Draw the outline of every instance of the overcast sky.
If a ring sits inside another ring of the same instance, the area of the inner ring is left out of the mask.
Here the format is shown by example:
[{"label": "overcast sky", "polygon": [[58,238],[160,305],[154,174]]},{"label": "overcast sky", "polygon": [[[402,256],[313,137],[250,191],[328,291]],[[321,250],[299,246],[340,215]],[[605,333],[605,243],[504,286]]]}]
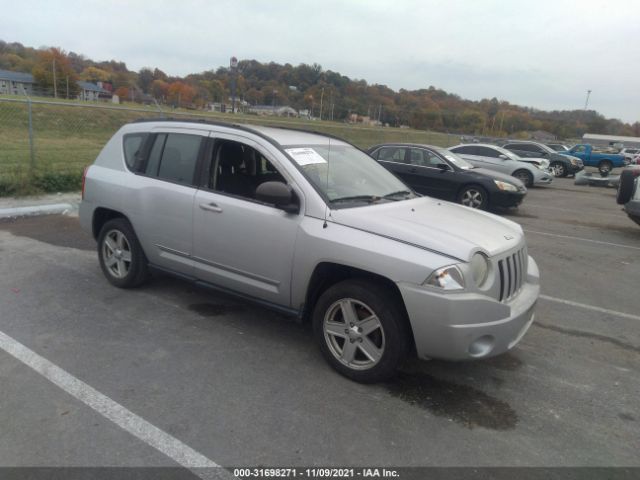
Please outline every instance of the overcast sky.
[{"label": "overcast sky", "polygon": [[30,47],[57,46],[97,60],[123,60],[131,70],[139,70],[142,66],[157,67],[169,74],[183,75],[228,65],[230,56],[264,62],[321,64],[325,68],[372,83],[386,84],[395,90],[425,88],[432,85],[473,100],[491,97],[541,109],[583,109],[587,90],[592,90],[588,108],[629,123],[640,119],[640,0],[526,0],[343,0],[215,0],[145,1],[89,0],[60,2],[30,0],[0,7],[0,39],[20,42]]}]

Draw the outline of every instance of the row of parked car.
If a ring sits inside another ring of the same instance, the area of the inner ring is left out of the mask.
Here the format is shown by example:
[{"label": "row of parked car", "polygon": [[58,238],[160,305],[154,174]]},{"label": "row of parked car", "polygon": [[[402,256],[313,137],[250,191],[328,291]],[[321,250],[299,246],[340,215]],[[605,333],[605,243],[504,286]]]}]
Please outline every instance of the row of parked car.
[{"label": "row of parked car", "polygon": [[[580,160],[556,154],[561,159],[519,155],[517,150],[490,144],[465,144],[445,149],[428,145],[396,143],[389,143],[373,146],[367,152],[382,165],[401,179],[418,193],[445,200],[459,203],[469,207],[484,210],[499,207],[505,208],[518,206],[523,200],[527,192],[527,187],[550,184],[555,176],[578,172],[583,166]],[[519,149],[538,145],[531,142],[515,144]],[[556,165],[556,170],[551,170],[550,165]]]}]

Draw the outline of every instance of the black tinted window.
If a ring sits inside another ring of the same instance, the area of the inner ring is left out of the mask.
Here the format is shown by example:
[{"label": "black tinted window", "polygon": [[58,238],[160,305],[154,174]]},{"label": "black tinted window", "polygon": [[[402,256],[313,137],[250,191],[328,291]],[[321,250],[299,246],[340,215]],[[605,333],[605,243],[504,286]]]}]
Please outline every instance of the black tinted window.
[{"label": "black tinted window", "polygon": [[134,172],[140,171],[142,167],[142,149],[148,134],[146,133],[139,133],[134,134],[129,134],[124,136],[123,143],[123,147],[126,165]]},{"label": "black tinted window", "polygon": [[499,157],[500,153],[499,152],[488,147],[476,147],[478,152],[477,155],[496,158]]},{"label": "black tinted window", "polygon": [[405,149],[400,147],[382,147],[378,152],[377,159],[385,161],[389,161],[399,163],[405,163]]},{"label": "black tinted window", "polygon": [[167,136],[166,134],[160,134],[156,136],[156,137],[152,148],[149,157],[145,171],[146,174],[152,176],[157,176],[161,158]]},{"label": "black tinted window", "polygon": [[531,152],[538,152],[538,148],[532,145],[524,144],[509,144],[504,147],[510,150],[515,150]]},{"label": "black tinted window", "polygon": [[451,149],[454,152],[459,154],[476,155],[477,155],[475,146],[460,146],[462,147],[458,147]]},{"label": "black tinted window", "polygon": [[192,184],[201,143],[202,137],[194,135],[172,133],[167,135],[160,160],[160,164],[157,173],[158,178],[187,185]]}]

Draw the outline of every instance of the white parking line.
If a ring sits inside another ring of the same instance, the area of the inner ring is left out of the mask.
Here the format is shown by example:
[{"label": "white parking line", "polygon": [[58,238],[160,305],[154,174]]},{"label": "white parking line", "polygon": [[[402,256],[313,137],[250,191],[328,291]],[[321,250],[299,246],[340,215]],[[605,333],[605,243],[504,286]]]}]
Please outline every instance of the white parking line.
[{"label": "white parking line", "polygon": [[579,237],[564,235],[542,232],[538,231],[526,230],[522,230],[526,233],[538,234],[539,235],[576,240],[615,247],[632,249],[636,250],[640,250],[640,247],[622,244],[613,243],[609,242],[595,240]]},{"label": "white parking line", "polygon": [[29,367],[66,392],[143,442],[157,450],[203,479],[216,478],[233,478],[226,470],[222,470],[215,462],[194,450],[174,437],[158,428],[142,418],[80,380],[9,336],[0,331],[0,348],[8,353]]},{"label": "white parking line", "polygon": [[640,321],[640,316],[625,313],[590,305],[572,301],[554,297],[549,296],[541,294],[538,298],[549,301],[563,304],[577,307],[610,315],[629,319],[633,320]]}]

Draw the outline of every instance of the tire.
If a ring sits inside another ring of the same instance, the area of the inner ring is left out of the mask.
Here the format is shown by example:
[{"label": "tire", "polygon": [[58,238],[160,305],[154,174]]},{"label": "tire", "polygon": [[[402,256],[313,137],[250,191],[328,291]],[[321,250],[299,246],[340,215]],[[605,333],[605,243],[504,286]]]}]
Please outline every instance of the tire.
[{"label": "tire", "polygon": [[107,221],[102,228],[98,237],[98,252],[99,262],[104,275],[111,284],[119,288],[132,288],[141,285],[148,277],[147,259],[130,223],[125,218],[118,218]]},{"label": "tire", "polygon": [[517,178],[523,182],[527,188],[529,188],[533,186],[533,176],[529,171],[522,169],[516,171],[511,175],[516,178]]},{"label": "tire", "polygon": [[623,170],[620,176],[620,180],[617,191],[616,202],[621,205],[625,204],[630,201],[633,195],[634,184],[635,182],[635,177],[632,171],[627,170]]},{"label": "tire", "polygon": [[471,208],[483,210],[487,209],[489,197],[487,192],[483,187],[476,185],[467,185],[462,188],[459,193],[457,199],[458,203]]},{"label": "tire", "polygon": [[602,160],[598,165],[598,169],[601,175],[604,176],[608,175],[611,171],[612,171],[613,167],[612,163],[608,160]]},{"label": "tire", "polygon": [[557,161],[550,163],[550,168],[552,172],[555,177],[565,177],[569,174],[568,173],[566,166],[561,162]]},{"label": "tire", "polygon": [[374,383],[386,380],[394,376],[409,349],[410,334],[406,315],[398,300],[378,284],[367,280],[351,279],[336,283],[322,294],[315,305],[312,319],[315,338],[325,359],[339,373],[357,382],[364,383]]}]

